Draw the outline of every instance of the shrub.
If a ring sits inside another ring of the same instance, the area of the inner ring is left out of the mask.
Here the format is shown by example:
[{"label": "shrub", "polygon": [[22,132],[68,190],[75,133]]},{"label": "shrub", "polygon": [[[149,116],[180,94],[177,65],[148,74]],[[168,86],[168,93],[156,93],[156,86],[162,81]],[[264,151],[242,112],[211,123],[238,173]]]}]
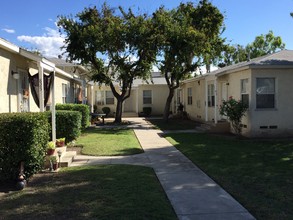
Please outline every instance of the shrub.
[{"label": "shrub", "polygon": [[103,107],[102,110],[105,115],[106,113],[106,117],[109,115],[110,111],[111,111],[109,107]]},{"label": "shrub", "polygon": [[81,128],[84,129],[89,126],[90,118],[90,110],[88,105],[82,104],[56,104],[56,110],[65,110],[78,111],[82,114],[81,123]]},{"label": "shrub", "polygon": [[[71,111],[59,110],[57,111],[56,112],[56,138],[64,138],[65,136],[66,143],[70,142],[74,140],[80,135],[81,131],[81,113],[77,111]],[[49,123],[50,122],[51,124],[51,112],[48,112]]]},{"label": "shrub", "polygon": [[226,101],[224,100],[222,105],[220,107],[220,114],[226,116],[227,116],[231,123],[232,127],[237,135],[241,135],[242,128],[241,127],[241,120],[248,108],[248,106],[241,101],[236,101],[233,97],[229,97],[229,100]]},{"label": "shrub", "polygon": [[143,112],[145,115],[146,116],[150,116],[152,111],[152,108],[150,107],[143,107]]},{"label": "shrub", "polygon": [[19,174],[20,162],[24,161],[24,174],[29,177],[42,169],[44,162],[44,158],[49,137],[49,129],[50,129],[46,113],[5,113],[0,115],[0,181],[15,180]]}]

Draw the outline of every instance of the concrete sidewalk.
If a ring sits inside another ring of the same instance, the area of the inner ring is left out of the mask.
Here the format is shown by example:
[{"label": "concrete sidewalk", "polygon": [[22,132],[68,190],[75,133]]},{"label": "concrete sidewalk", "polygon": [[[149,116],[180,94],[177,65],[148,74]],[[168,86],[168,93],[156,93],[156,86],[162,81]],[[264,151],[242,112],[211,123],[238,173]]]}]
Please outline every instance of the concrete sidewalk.
[{"label": "concrete sidewalk", "polygon": [[256,219],[232,197],[196,166],[186,157],[166,140],[159,135],[162,131],[152,129],[148,123],[141,118],[128,118],[132,122],[135,133],[145,153],[137,155],[116,157],[96,157],[77,155],[72,166],[102,164],[128,164],[148,166],[153,168],[173,207],[177,215],[180,220],[239,220]]}]

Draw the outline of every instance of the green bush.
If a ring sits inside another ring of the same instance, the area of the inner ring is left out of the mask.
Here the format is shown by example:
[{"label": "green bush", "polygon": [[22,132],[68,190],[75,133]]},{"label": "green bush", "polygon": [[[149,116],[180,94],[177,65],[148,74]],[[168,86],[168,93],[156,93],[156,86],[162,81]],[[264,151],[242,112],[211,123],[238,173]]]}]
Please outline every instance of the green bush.
[{"label": "green bush", "polygon": [[143,107],[143,112],[145,116],[150,116],[152,111],[152,108],[150,107]]},{"label": "green bush", "polygon": [[[56,138],[65,138],[66,143],[70,142],[76,139],[80,135],[81,131],[81,120],[82,116],[80,112],[78,111],[73,111],[60,110],[56,111]],[[48,112],[48,117],[50,124],[51,122],[51,112]]]},{"label": "green bush", "polygon": [[111,111],[109,107],[103,107],[102,110],[105,115],[106,113],[106,117],[109,115],[110,111]]},{"label": "green bush", "polygon": [[5,113],[0,115],[0,181],[15,180],[19,173],[20,162],[24,161],[24,172],[27,177],[29,177],[35,173],[42,169],[47,145],[49,138],[49,125],[47,115],[43,113]]},{"label": "green bush", "polygon": [[241,122],[242,117],[245,116],[246,110],[247,112],[248,107],[246,104],[239,100],[240,101],[236,101],[232,96],[226,101],[224,99],[222,105],[220,105],[220,114],[228,117],[234,130],[236,134],[240,136],[242,131]]},{"label": "green bush", "polygon": [[82,114],[81,125],[82,129],[84,129],[89,126],[90,118],[90,110],[88,105],[82,104],[56,104],[56,110],[63,110],[78,111]]}]

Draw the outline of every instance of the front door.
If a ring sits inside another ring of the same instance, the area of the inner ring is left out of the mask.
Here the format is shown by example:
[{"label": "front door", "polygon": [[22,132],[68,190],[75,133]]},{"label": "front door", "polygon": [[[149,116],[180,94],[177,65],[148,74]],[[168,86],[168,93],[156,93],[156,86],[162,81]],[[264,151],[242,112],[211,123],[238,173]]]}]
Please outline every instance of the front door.
[{"label": "front door", "polygon": [[20,78],[18,80],[18,111],[21,112],[29,112],[29,85],[28,74],[26,71],[22,70],[18,70],[19,74],[20,74]]}]

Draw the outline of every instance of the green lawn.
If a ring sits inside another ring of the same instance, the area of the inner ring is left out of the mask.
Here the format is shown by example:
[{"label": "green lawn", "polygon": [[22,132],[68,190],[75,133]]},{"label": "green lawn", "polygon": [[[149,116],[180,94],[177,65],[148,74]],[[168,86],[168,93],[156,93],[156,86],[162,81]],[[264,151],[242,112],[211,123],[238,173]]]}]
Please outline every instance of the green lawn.
[{"label": "green lawn", "polygon": [[159,183],[153,170],[145,167],[125,165],[100,165],[98,166],[90,166],[66,168],[55,174],[46,174],[39,177],[35,177],[23,191],[13,192],[1,197],[0,202],[0,219],[100,219],[123,219],[127,220],[148,219],[177,219],[172,207]]},{"label": "green lawn", "polygon": [[191,121],[193,120],[183,119],[169,119],[167,123],[162,119],[145,119],[152,123],[156,129],[165,130],[182,130],[191,129],[195,129],[195,127],[200,125],[199,122]]},{"label": "green lawn", "polygon": [[257,219],[272,220],[279,219],[293,219],[293,142],[279,140],[271,141],[241,140],[229,137],[221,137],[213,135],[201,134],[169,134],[165,136],[172,144],[189,158],[216,181],[226,190],[231,194],[251,212]]},{"label": "green lawn", "polygon": [[84,131],[82,135],[77,140],[75,144],[78,146],[82,146],[82,154],[97,156],[111,156],[126,155],[142,153],[143,151],[133,131],[128,129],[120,129],[116,128],[110,129],[101,129],[89,128]]}]

